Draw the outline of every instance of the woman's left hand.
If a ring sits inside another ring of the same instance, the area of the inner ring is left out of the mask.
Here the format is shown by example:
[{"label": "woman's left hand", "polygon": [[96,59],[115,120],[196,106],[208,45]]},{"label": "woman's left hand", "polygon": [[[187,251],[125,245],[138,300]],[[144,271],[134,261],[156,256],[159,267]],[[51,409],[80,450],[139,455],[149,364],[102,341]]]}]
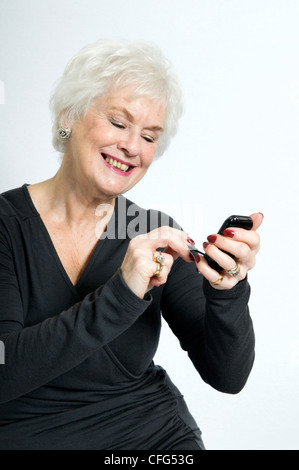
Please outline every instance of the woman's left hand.
[{"label": "woman's left hand", "polygon": [[[253,226],[250,231],[245,229],[232,227],[227,228],[222,235],[217,234],[211,235],[207,238],[209,243],[204,242],[204,249],[207,255],[216,261],[223,269],[220,274],[210,267],[206,259],[201,256],[196,258],[198,269],[214,288],[220,290],[231,289],[240,281],[246,277],[248,271],[254,267],[256,262],[256,256],[260,247],[260,237],[256,231],[263,221],[263,214],[259,213],[255,213],[250,216],[253,221]],[[234,269],[239,266],[239,272],[235,277],[226,272]],[[222,249],[234,256],[234,259],[221,251]]]}]

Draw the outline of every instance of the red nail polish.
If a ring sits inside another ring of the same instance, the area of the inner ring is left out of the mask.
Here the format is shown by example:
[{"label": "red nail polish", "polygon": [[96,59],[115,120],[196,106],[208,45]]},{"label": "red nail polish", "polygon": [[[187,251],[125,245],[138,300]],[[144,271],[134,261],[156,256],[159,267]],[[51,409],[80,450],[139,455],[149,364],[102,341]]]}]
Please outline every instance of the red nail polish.
[{"label": "red nail polish", "polygon": [[235,234],[236,233],[232,230],[227,229],[223,231],[223,236],[231,238],[233,238]]},{"label": "red nail polish", "polygon": [[195,257],[196,262],[199,263],[201,259],[200,255],[198,253]]},{"label": "red nail polish", "polygon": [[194,261],[194,258],[192,254],[190,252],[189,255],[189,259],[192,261]]},{"label": "red nail polish", "polygon": [[203,242],[203,248],[205,249],[208,245],[208,243],[207,242]]},{"label": "red nail polish", "polygon": [[187,243],[191,245],[195,245],[195,243],[191,238],[187,238]]},{"label": "red nail polish", "polygon": [[217,237],[216,235],[211,235],[207,237],[207,239],[210,243],[214,243],[216,241]]}]

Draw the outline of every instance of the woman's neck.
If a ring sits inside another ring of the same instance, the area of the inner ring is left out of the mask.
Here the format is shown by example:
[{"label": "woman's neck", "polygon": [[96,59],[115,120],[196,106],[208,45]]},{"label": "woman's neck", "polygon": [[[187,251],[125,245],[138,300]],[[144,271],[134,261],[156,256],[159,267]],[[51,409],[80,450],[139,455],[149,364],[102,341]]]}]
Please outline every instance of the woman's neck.
[{"label": "woman's neck", "polygon": [[99,212],[99,207],[103,204],[115,207],[115,198],[109,199],[99,198],[96,191],[92,191],[89,187],[88,191],[69,176],[66,177],[64,169],[61,167],[53,177],[42,182],[27,187],[37,210],[42,215],[51,215],[57,223],[62,223],[67,224],[70,228],[87,224],[92,224],[99,220],[96,216]]}]

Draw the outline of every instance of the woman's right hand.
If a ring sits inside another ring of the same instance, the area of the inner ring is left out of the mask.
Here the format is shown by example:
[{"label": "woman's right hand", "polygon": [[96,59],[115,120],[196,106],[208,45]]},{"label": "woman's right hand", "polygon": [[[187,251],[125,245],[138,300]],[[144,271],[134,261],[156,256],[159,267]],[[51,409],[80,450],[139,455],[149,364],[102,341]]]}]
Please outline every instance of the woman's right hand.
[{"label": "woman's right hand", "polygon": [[[121,273],[124,280],[128,286],[138,297],[143,298],[145,294],[155,286],[161,286],[166,282],[173,263],[176,258],[180,257],[188,262],[194,261],[190,253],[188,247],[188,235],[184,232],[178,229],[173,228],[166,226],[162,226],[146,234],[139,235],[130,241],[128,248],[121,267]],[[153,257],[158,248],[163,248],[164,265],[159,275],[155,275],[157,264]]]}]

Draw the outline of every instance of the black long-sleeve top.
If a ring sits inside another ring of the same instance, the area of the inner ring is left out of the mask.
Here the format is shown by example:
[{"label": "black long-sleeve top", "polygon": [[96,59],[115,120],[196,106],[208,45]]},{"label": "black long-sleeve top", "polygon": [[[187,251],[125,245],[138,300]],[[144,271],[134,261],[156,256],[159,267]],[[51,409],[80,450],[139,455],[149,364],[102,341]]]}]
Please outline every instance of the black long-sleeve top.
[{"label": "black long-sleeve top", "polygon": [[254,361],[254,332],[248,308],[250,289],[247,278],[228,291],[214,290],[197,270],[194,263],[186,263],[179,257],[174,263],[166,284],[152,289],[143,300],[136,296],[125,283],[120,273],[120,267],[133,231],[147,232],[168,220],[159,212],[141,209],[122,196],[117,197],[114,213],[84,272],[76,285],[72,284],[65,271],[47,231],[29,195],[27,184],[0,195],[0,340],[5,344],[5,364],[0,365],[0,449],[148,449],[171,448],[173,437],[190,433],[190,421],[178,413],[177,404],[180,393],[172,383],[162,367],[155,365],[153,359],[158,346],[162,314],[204,381],[224,393],[238,393],[245,384]]}]

